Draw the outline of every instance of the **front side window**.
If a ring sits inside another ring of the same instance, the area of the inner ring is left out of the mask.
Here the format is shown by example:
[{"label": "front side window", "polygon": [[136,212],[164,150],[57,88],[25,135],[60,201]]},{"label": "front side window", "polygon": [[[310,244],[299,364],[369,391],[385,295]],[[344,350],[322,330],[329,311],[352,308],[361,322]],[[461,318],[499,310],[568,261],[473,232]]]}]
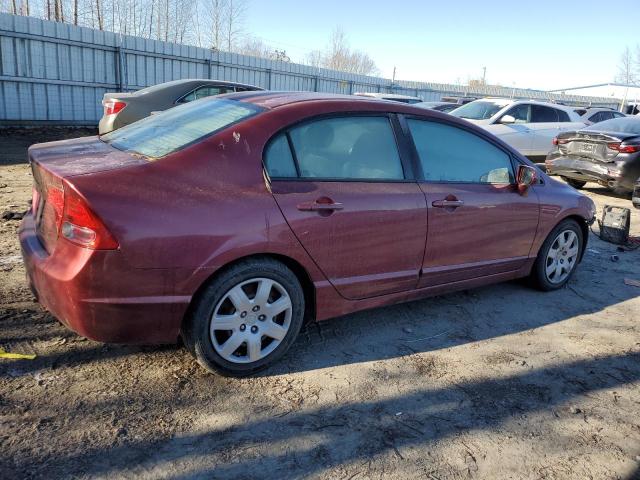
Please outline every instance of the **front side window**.
[{"label": "front side window", "polygon": [[404,178],[403,170],[392,128],[388,117],[351,116],[316,120],[291,129],[289,133],[295,153],[301,177],[306,178],[368,180],[400,180]]},{"label": "front side window", "polygon": [[476,183],[487,184],[509,184],[514,182],[513,169],[509,155],[484,139],[463,129],[440,123],[412,119],[408,119],[409,128],[415,144],[424,174],[425,180],[435,182]]},{"label": "front side window", "polygon": [[518,104],[508,110],[505,114],[511,116],[515,119],[515,123],[527,123],[530,121],[529,118],[530,109],[528,104]]},{"label": "front side window", "polygon": [[101,136],[101,140],[120,150],[139,154],[153,158],[159,158],[189,145],[197,141],[213,134],[233,124],[257,114],[264,109],[251,104],[232,100],[211,98],[192,103],[187,103],[153,115]]},{"label": "front side window", "polygon": [[559,121],[558,110],[549,107],[538,105],[531,105],[531,123],[542,123],[557,122]]}]

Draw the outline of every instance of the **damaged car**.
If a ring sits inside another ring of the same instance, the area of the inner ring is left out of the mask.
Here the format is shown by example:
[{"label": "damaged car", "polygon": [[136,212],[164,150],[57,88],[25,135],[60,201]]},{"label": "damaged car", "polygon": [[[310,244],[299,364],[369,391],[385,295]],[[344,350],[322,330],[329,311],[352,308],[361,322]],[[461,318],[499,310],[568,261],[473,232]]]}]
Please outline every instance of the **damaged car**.
[{"label": "damaged car", "polygon": [[577,189],[584,187],[587,182],[594,182],[613,190],[631,192],[636,181],[640,175],[640,118],[632,117],[621,117],[601,122],[579,130],[560,133],[553,141],[553,148],[549,153],[545,162],[547,174],[561,176],[568,184]]},{"label": "damaged car", "polygon": [[204,368],[228,375],[249,375],[276,361],[292,346],[304,321],[318,321],[362,310],[523,277],[545,292],[563,287],[575,272],[585,249],[596,206],[588,197],[546,175],[507,144],[485,130],[450,115],[405,104],[362,97],[300,92],[244,92],[200,99],[144,119],[105,135],[34,145],[28,151],[34,182],[32,207],[20,227],[20,241],[29,283],[40,303],[71,330],[97,341],[121,343],[176,343],[180,338]]}]

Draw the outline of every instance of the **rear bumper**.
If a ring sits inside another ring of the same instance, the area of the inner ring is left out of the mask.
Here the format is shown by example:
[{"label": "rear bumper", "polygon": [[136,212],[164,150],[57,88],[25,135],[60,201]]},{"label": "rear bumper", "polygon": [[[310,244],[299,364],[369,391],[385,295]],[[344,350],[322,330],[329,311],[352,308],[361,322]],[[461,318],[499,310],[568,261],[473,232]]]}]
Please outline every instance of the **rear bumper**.
[{"label": "rear bumper", "polygon": [[177,342],[180,326],[191,297],[174,295],[174,271],[167,269],[136,269],[127,265],[119,251],[99,251],[80,248],[60,238],[51,256],[46,252],[36,235],[35,224],[32,215],[26,215],[19,231],[21,247],[29,284],[40,304],[68,328],[85,337],[102,342],[159,344]]},{"label": "rear bumper", "polygon": [[591,182],[595,182],[615,189],[621,174],[620,168],[614,163],[603,163],[577,157],[562,157],[549,158],[545,161],[545,165],[547,174],[561,176],[580,181]]}]

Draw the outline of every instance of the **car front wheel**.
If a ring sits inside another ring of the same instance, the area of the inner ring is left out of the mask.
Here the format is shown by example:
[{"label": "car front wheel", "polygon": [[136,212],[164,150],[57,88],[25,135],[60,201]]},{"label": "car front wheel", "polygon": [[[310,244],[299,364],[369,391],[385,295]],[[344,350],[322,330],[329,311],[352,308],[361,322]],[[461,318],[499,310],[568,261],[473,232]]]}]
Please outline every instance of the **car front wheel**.
[{"label": "car front wheel", "polygon": [[551,232],[543,244],[539,252],[531,274],[531,278],[535,286],[542,290],[547,291],[558,289],[565,285],[574,273],[582,251],[583,243],[583,233],[579,225],[574,220],[568,219],[558,224]]},{"label": "car front wheel", "polygon": [[245,376],[265,368],[283,355],[294,341],[303,323],[305,305],[303,291],[297,278],[286,266],[272,259],[265,258],[242,261],[220,274],[200,294],[182,331],[185,342],[200,364],[210,371],[231,376]]}]

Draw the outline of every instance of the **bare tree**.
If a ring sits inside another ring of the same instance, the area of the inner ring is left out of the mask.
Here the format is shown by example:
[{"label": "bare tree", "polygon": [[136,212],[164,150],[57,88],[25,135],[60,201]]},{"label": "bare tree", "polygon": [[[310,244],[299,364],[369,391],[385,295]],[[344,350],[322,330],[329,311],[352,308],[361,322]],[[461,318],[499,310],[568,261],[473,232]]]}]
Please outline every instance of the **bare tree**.
[{"label": "bare tree", "polygon": [[226,38],[227,50],[232,52],[236,45],[243,31],[244,24],[244,20],[246,13],[246,5],[244,0],[228,0],[228,3],[226,11],[226,29],[225,34]]},{"label": "bare tree", "polygon": [[377,74],[378,70],[374,60],[367,53],[351,49],[348,40],[346,33],[340,27],[336,27],[331,34],[329,44],[323,52],[317,50],[313,51],[307,55],[306,61],[309,65],[358,74],[367,75]]},{"label": "bare tree", "polygon": [[632,54],[630,48],[626,46],[620,58],[618,65],[618,72],[615,79],[618,82],[623,83],[626,85],[632,85],[637,83],[637,74]]}]

